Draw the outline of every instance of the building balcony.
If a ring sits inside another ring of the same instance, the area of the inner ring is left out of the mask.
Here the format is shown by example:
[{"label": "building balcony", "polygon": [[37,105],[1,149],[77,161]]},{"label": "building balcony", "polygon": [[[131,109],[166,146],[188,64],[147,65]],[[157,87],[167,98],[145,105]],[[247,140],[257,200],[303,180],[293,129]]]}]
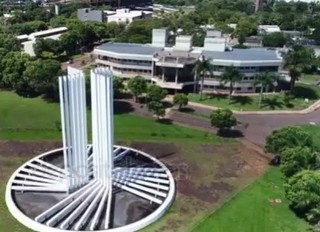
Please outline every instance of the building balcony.
[{"label": "building balcony", "polygon": [[97,64],[101,64],[106,65],[112,67],[122,68],[131,69],[149,70],[152,70],[152,65],[148,66],[144,64],[145,65],[141,65],[142,63],[137,62],[136,64],[132,63],[121,63],[113,62],[109,60],[96,59],[95,61]]},{"label": "building balcony", "polygon": [[185,65],[180,63],[181,64],[174,62],[156,62],[156,66],[164,67],[177,68],[184,68]]}]

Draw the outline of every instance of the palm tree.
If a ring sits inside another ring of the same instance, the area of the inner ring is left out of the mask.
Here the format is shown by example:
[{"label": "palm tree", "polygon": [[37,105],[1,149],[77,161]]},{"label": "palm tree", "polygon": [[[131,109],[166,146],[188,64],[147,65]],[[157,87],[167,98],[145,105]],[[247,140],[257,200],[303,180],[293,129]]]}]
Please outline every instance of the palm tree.
[{"label": "palm tree", "polygon": [[243,76],[239,69],[233,66],[229,66],[227,67],[226,67],[224,72],[221,77],[221,79],[224,83],[225,84],[229,83],[230,90],[229,93],[229,103],[230,105],[231,97],[233,90],[234,83],[241,80]]},{"label": "palm tree", "polygon": [[209,73],[211,77],[214,74],[212,73],[213,67],[211,63],[211,59],[209,57],[208,59],[203,56],[201,58],[196,61],[193,71],[195,78],[194,92],[196,92],[196,85],[197,87],[199,77],[201,78],[200,95],[200,100],[202,100],[203,89],[204,81],[204,77],[206,73]]},{"label": "palm tree", "polygon": [[295,85],[295,81],[301,76],[302,71],[306,68],[310,67],[314,63],[315,57],[315,55],[314,50],[307,47],[299,46],[301,45],[296,45],[290,50],[285,54],[284,59],[284,63],[283,67],[289,71],[290,78],[290,88],[291,92],[293,90]]},{"label": "palm tree", "polygon": [[273,86],[275,81],[276,81],[277,77],[273,73],[265,72],[263,73],[258,74],[255,76],[255,80],[254,85],[257,86],[257,85],[261,86],[259,98],[259,107],[261,107],[261,103],[263,98],[263,90],[264,88],[268,88],[269,86]]}]

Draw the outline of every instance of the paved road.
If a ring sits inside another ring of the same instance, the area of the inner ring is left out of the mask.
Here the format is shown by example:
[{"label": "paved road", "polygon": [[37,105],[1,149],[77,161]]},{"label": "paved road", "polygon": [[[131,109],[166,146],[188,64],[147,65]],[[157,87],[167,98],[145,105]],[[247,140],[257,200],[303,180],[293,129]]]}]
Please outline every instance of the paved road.
[{"label": "paved road", "polygon": [[[309,124],[310,122],[314,122],[320,125],[320,109],[308,114],[302,114],[278,115],[257,115],[253,114],[243,115],[236,115],[239,120],[244,124],[248,126],[240,128],[246,138],[252,142],[258,145],[263,146],[265,141],[265,137],[269,134],[275,129],[290,125]],[[196,120],[192,120],[192,126],[196,126],[193,124],[198,120],[198,127],[204,127],[204,125],[209,125],[209,120],[205,118],[198,119]],[[211,110],[197,107],[189,107],[199,114],[203,114],[207,115],[211,113]],[[187,123],[187,119],[182,121],[183,117],[176,114],[172,116],[175,121],[181,120],[181,123]]]},{"label": "paved road", "polygon": [[89,54],[86,54],[85,56],[75,59],[74,59],[72,64],[69,64],[66,62],[61,63],[61,67],[62,69],[66,69],[69,66],[76,68],[79,68],[85,65],[82,62],[84,61],[86,66],[87,65],[90,63],[94,63],[93,62]]}]

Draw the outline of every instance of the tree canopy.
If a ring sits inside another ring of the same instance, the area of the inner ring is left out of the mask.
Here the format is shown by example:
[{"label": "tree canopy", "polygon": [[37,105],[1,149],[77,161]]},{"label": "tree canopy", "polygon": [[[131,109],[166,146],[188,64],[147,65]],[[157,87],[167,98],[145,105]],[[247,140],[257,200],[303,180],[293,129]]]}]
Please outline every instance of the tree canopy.
[{"label": "tree canopy", "polygon": [[311,149],[307,147],[295,147],[293,148],[288,148],[284,149],[281,153],[281,170],[286,177],[290,177],[299,172],[307,169],[312,170],[316,167],[317,161],[316,153]]},{"label": "tree canopy", "polygon": [[312,149],[313,147],[313,141],[311,136],[301,128],[299,127],[294,127],[290,126],[292,127],[287,127],[277,130],[273,131],[270,135],[268,135],[266,139],[266,143],[265,147],[266,151],[276,154],[281,154],[281,152],[287,148],[293,148],[298,146],[303,147],[308,147]]},{"label": "tree canopy", "polygon": [[320,172],[318,171],[304,170],[288,179],[287,183],[285,185],[285,190],[286,196],[290,202],[292,207],[295,211],[301,215],[307,216],[307,214],[312,213],[312,210],[319,208],[320,200]]},{"label": "tree canopy", "polygon": [[218,128],[218,133],[220,133],[224,130],[226,129],[230,129],[232,127],[237,125],[237,120],[233,114],[231,110],[227,109],[219,109],[217,110],[212,112],[210,116],[211,124],[212,127],[214,127]]}]

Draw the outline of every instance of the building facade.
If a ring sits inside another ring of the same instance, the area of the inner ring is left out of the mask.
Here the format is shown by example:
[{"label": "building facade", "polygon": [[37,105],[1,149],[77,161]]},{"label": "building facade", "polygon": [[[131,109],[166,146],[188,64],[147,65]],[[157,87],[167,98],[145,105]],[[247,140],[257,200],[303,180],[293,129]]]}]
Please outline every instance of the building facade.
[{"label": "building facade", "polygon": [[55,28],[42,31],[35,32],[28,35],[20,35],[16,37],[21,43],[21,48],[23,52],[27,53],[31,56],[35,56],[34,47],[35,42],[36,44],[37,39],[49,39],[58,40],[61,35],[69,29],[66,27],[58,27],[60,28]]},{"label": "building facade", "polygon": [[129,8],[119,9],[115,11],[92,10],[91,8],[84,8],[82,9],[78,9],[77,12],[77,16],[78,20],[83,21],[107,22],[126,23],[131,23],[131,22],[146,18],[152,18],[153,13],[149,11],[135,10],[130,10]]},{"label": "building facade", "polygon": [[209,32],[204,42],[204,47],[192,47],[192,36],[177,36],[175,46],[167,46],[168,32],[164,29],[154,29],[153,32],[152,44],[148,45],[142,44],[114,43],[109,43],[101,45],[95,48],[94,52],[97,56],[96,62],[98,65],[110,67],[116,76],[128,79],[139,75],[156,84],[168,90],[191,92],[199,88],[200,81],[196,79],[193,70],[197,61],[205,58],[210,59],[213,67],[213,75],[206,73],[204,81],[204,90],[209,91],[227,91],[229,87],[229,83],[223,83],[220,78],[226,67],[231,66],[238,67],[244,76],[243,79],[235,84],[235,92],[246,93],[260,92],[260,87],[254,85],[254,79],[257,74],[263,72],[269,72],[278,74],[279,68],[282,62],[282,58],[277,51],[262,49],[233,49],[228,46],[228,42],[227,38],[211,37]]}]

